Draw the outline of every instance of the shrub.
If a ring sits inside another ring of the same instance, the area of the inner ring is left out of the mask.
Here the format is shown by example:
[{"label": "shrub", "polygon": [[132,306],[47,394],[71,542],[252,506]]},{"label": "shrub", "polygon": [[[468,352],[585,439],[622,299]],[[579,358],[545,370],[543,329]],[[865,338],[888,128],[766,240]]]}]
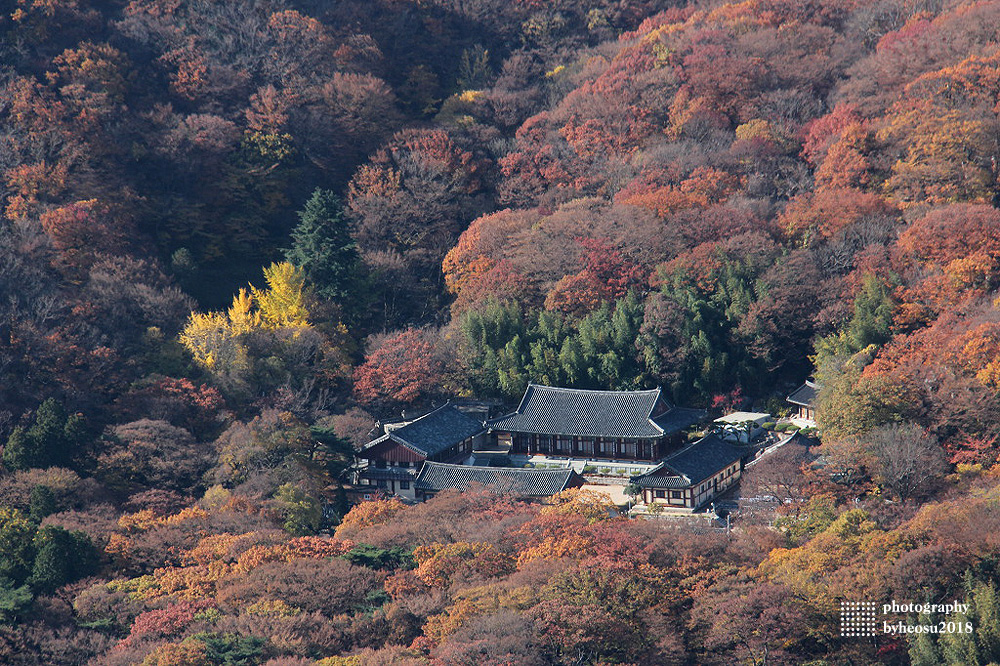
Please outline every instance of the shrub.
[{"label": "shrub", "polygon": [[247,666],[260,663],[266,639],[254,636],[240,636],[233,634],[224,634],[204,632],[193,636],[188,640],[199,641],[206,646],[206,655],[210,663],[237,666]]},{"label": "shrub", "polygon": [[366,544],[360,544],[340,557],[355,565],[379,570],[410,569],[414,568],[416,564],[410,550],[399,546],[384,549]]}]

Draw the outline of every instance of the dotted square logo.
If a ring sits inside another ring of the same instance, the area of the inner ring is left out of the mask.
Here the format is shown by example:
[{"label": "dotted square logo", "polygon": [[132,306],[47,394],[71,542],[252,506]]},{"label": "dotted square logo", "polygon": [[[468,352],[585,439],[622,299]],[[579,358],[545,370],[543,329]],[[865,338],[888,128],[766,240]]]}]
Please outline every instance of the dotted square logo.
[{"label": "dotted square logo", "polygon": [[878,635],[878,626],[876,618],[876,610],[877,606],[875,602],[854,602],[842,601],[841,606],[841,637],[870,637]]}]

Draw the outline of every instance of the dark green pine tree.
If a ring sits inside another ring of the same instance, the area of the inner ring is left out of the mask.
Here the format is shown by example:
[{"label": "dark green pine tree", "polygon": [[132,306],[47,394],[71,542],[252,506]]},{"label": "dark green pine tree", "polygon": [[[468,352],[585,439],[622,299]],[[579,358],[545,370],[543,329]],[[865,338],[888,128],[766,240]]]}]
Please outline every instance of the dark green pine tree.
[{"label": "dark green pine tree", "polygon": [[28,609],[34,598],[30,588],[26,585],[13,587],[8,579],[0,579],[0,623],[12,623]]},{"label": "dark green pine tree", "polygon": [[350,505],[345,488],[339,482],[334,499],[333,508],[336,515],[334,522],[339,525],[340,520],[350,509]]},{"label": "dark green pine tree", "polygon": [[265,639],[254,636],[241,636],[231,633],[202,632],[190,637],[187,641],[199,641],[205,644],[207,663],[229,666],[250,666],[261,663],[264,649]]},{"label": "dark green pine tree", "polygon": [[312,436],[320,446],[321,455],[325,460],[325,465],[327,472],[332,479],[339,479],[344,472],[353,464],[355,451],[353,445],[345,439],[340,437],[331,429],[313,425],[310,429]]},{"label": "dark green pine tree", "polygon": [[52,490],[47,486],[39,484],[33,487],[30,494],[29,505],[29,519],[35,523],[40,523],[46,517],[56,512],[57,505],[55,496]]},{"label": "dark green pine tree", "polygon": [[358,310],[358,289],[360,261],[356,243],[350,233],[350,226],[343,213],[341,202],[332,191],[317,189],[298,214],[300,221],[291,234],[292,246],[285,251],[285,259],[303,269],[316,294],[340,305],[345,314],[356,314]]},{"label": "dark green pine tree", "polygon": [[38,532],[35,538],[37,553],[28,583],[37,591],[43,593],[51,592],[61,586],[90,574],[96,569],[98,561],[97,551],[87,535],[79,530],[71,532],[56,526],[44,526]]},{"label": "dark green pine tree", "polygon": [[83,418],[80,414],[68,415],[60,403],[53,398],[49,398],[41,404],[36,412],[34,424],[27,428],[17,427],[12,433],[4,450],[2,459],[5,466],[12,470],[19,470],[68,465],[86,436]]},{"label": "dark green pine tree", "polygon": [[18,426],[11,433],[4,448],[2,458],[4,466],[10,470],[23,470],[44,466],[43,452],[38,445],[39,443],[28,436],[25,428]]}]

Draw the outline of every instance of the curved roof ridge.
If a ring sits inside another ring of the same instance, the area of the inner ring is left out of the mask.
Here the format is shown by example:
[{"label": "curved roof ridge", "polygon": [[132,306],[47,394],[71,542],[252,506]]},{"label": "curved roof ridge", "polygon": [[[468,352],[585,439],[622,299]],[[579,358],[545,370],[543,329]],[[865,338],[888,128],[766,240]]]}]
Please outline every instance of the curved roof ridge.
[{"label": "curved roof ridge", "polygon": [[660,438],[668,432],[653,418],[658,406],[661,401],[666,409],[663,414],[669,413],[673,406],[663,398],[661,387],[637,391],[598,390],[548,386],[531,382],[527,387],[516,411],[486,422],[487,427],[526,433],[588,437],[641,438]]},{"label": "curved roof ridge", "polygon": [[460,469],[464,471],[467,470],[487,470],[510,471],[529,473],[562,474],[574,471],[572,467],[556,468],[534,468],[503,466],[499,467],[489,466],[483,466],[455,463],[450,463],[427,460],[422,465],[430,465],[431,467]]},{"label": "curved roof ridge", "polygon": [[584,393],[582,392],[593,393],[622,394],[639,394],[662,393],[662,387],[657,387],[650,389],[626,390],[592,389],[584,389],[568,387],[560,387],[534,383],[529,381],[528,387],[557,391]]},{"label": "curved roof ridge", "polygon": [[405,424],[386,433],[389,438],[398,443],[421,455],[432,456],[468,438],[479,434],[483,429],[483,423],[460,411],[448,402]]}]

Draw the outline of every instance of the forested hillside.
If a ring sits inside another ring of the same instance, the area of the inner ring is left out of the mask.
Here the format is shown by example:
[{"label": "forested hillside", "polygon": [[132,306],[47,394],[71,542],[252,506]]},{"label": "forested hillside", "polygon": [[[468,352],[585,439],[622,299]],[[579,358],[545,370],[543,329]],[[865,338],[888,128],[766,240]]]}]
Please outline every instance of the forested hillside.
[{"label": "forested hillside", "polygon": [[[988,0],[552,0],[342,0],[0,0],[0,662],[15,664],[454,664],[784,663],[986,664],[1000,660],[997,526],[1000,513],[1000,1]],[[787,449],[747,474],[745,486],[776,501],[748,512],[731,533],[613,517],[598,496],[573,492],[540,506],[470,491],[410,507],[388,498],[348,508],[341,483],[375,420],[419,411],[455,396],[514,404],[528,383],[598,389],[662,388],[679,405],[783,411],[785,396],[809,375],[819,382],[819,450]],[[976,634],[847,640],[836,633],[840,601],[969,601]]]}]

